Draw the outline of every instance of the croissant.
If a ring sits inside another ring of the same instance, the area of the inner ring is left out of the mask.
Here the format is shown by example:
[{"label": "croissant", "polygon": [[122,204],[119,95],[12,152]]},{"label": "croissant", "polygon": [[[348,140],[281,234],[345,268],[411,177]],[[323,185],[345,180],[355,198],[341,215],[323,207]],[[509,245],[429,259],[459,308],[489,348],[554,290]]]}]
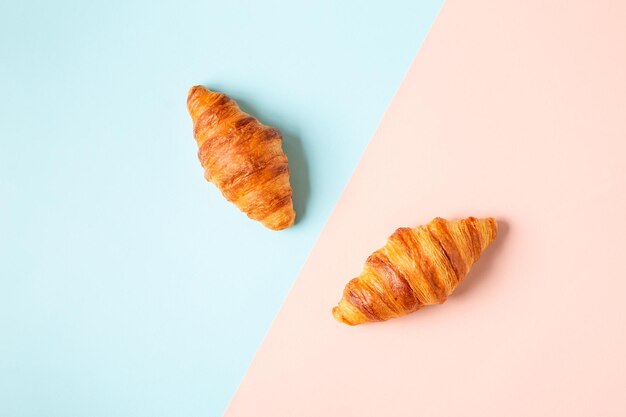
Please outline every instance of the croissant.
[{"label": "croissant", "polygon": [[450,221],[437,217],[427,225],[414,228],[398,228],[388,239],[386,245],[372,254],[367,260],[360,276],[351,280],[345,287],[342,298],[333,310],[333,315],[336,320],[351,325],[355,325],[367,322],[383,321],[402,316],[415,311],[424,306],[443,303],[463,279],[488,245],[495,239],[497,232],[497,224],[494,218],[479,219],[471,217],[458,221]]},{"label": "croissant", "polygon": [[242,111],[234,100],[224,94],[213,92],[201,86],[194,86],[188,92],[187,106],[194,125],[194,135],[199,149],[198,156],[203,167],[206,180],[215,184],[227,200],[233,203],[250,218],[258,221],[270,229],[279,230],[287,228],[294,224],[296,214],[293,207],[292,192],[289,180],[288,160],[282,149],[282,136],[278,129],[263,125],[258,120]]}]

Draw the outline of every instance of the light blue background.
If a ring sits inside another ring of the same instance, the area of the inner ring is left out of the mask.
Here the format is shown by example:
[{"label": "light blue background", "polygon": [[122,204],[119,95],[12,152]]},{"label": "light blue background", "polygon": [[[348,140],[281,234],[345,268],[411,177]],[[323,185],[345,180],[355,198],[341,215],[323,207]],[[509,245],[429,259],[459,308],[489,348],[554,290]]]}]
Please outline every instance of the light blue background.
[{"label": "light blue background", "polygon": [[[0,1],[0,417],[55,416],[218,416],[222,414],[438,11],[441,0],[371,2],[330,0],[313,2],[273,1],[9,1]],[[282,129],[291,167],[299,220],[293,229],[274,233],[249,220],[204,181],[185,105],[187,88],[201,83],[228,93],[262,121]]]}]

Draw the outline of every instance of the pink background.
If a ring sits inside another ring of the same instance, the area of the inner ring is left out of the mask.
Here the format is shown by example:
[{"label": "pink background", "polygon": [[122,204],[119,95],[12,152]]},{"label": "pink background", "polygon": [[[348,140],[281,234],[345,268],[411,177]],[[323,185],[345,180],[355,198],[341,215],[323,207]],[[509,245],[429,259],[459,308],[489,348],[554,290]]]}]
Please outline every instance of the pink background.
[{"label": "pink background", "polygon": [[[626,2],[605,0],[584,1],[448,0],[256,357],[226,414],[230,417],[271,416],[548,416],[626,416],[626,310],[624,300],[626,296],[626,167]],[[500,221],[500,236],[445,305],[428,308],[402,319],[352,328],[335,322],[330,314],[346,282],[359,273],[365,260],[397,227],[424,224],[436,216],[457,218],[469,216],[494,216]]]}]

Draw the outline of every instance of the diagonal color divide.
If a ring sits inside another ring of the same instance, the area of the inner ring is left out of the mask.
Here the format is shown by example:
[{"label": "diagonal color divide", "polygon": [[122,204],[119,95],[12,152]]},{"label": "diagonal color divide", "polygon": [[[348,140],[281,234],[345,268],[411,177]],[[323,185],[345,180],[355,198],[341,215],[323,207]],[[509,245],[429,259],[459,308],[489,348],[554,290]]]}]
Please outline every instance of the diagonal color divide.
[{"label": "diagonal color divide", "polygon": [[[626,102],[626,4],[613,1],[448,1],[425,43],[227,411],[227,417],[278,416],[463,416],[625,415],[626,407],[622,391],[626,383],[626,314],[622,297],[626,290],[623,237],[626,233],[626,168],[623,164]],[[422,224],[437,216],[456,218],[469,215],[498,217],[501,227],[499,239],[484,255],[461,288],[446,303],[391,322],[351,328],[334,322],[329,311],[339,298],[345,283],[359,272],[365,259],[396,227]]]}]

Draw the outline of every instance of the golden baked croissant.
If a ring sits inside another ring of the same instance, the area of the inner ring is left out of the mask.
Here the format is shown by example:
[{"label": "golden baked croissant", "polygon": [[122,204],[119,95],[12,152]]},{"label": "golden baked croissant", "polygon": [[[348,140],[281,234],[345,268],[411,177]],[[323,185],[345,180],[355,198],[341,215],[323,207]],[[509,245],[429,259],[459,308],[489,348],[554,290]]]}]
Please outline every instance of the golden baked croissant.
[{"label": "golden baked croissant", "polygon": [[471,217],[453,222],[437,217],[427,225],[414,228],[399,228],[389,238],[385,246],[372,254],[367,260],[360,276],[350,281],[345,287],[342,298],[332,312],[336,320],[351,325],[377,321],[383,321],[413,312],[426,305],[443,303],[463,279],[488,245],[495,239],[497,232],[497,224],[494,218],[478,219]]},{"label": "golden baked croissant", "polygon": [[282,135],[277,129],[263,125],[258,120],[242,111],[234,101],[224,94],[213,92],[201,86],[194,86],[189,90],[187,104],[194,126],[194,135],[199,149],[198,156],[205,171],[205,178],[216,185],[227,200],[231,201],[252,219],[259,221],[270,229],[279,230],[287,228],[294,224],[296,214],[293,207],[291,185],[290,187],[288,160],[282,149]]}]

